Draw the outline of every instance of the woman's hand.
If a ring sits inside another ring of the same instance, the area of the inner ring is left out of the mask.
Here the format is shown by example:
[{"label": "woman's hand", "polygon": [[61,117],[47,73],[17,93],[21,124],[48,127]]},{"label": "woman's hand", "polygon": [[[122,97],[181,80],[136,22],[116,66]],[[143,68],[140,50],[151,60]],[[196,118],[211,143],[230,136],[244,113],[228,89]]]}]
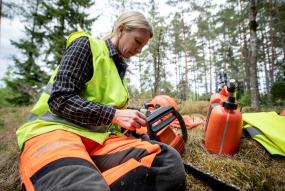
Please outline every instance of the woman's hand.
[{"label": "woman's hand", "polygon": [[127,109],[123,110],[119,110],[117,109],[115,113],[115,115],[112,121],[113,124],[117,124],[122,127],[128,130],[134,131],[137,129],[141,128],[141,126],[145,126],[146,124],[146,116],[142,113],[136,110]]}]

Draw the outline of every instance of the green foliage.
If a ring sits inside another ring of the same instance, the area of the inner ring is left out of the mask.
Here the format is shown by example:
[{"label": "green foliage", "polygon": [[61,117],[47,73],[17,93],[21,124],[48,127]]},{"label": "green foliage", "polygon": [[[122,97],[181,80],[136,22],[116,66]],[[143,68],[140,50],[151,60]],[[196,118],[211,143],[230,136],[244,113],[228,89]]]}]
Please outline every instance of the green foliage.
[{"label": "green foliage", "polygon": [[198,100],[203,101],[209,101],[211,97],[211,93],[203,93],[202,95],[198,97]]},{"label": "green foliage", "polygon": [[6,88],[0,88],[0,105],[1,107],[5,107],[10,106],[10,104],[8,100],[6,99],[10,99],[9,98],[12,94],[11,90],[9,88],[5,87]]},{"label": "green foliage", "polygon": [[170,82],[168,81],[163,81],[161,84],[161,94],[165,94],[171,96],[175,96],[175,94],[173,90],[174,89]]},{"label": "green foliage", "polygon": [[41,88],[45,84],[47,80],[47,75],[44,71],[39,65],[39,61],[38,57],[41,55],[40,46],[43,38],[43,34],[39,32],[39,27],[35,23],[35,16],[37,13],[40,1],[40,0],[35,1],[27,1],[26,7],[19,13],[23,16],[26,23],[24,29],[25,37],[16,41],[11,40],[11,44],[16,47],[22,55],[13,55],[12,59],[14,62],[13,69],[11,66],[8,70],[4,79],[5,84],[6,82],[7,88],[11,93],[9,97],[5,98],[9,103],[18,105],[22,105],[31,104],[33,99],[37,93],[37,90]]},{"label": "green foliage", "polygon": [[[132,92],[134,96],[145,94],[150,91],[157,93],[166,93],[185,100],[197,100],[202,86],[207,91],[210,83],[214,84],[213,71],[225,70],[232,78],[246,81],[246,88],[248,92],[249,72],[248,67],[250,48],[249,30],[247,24],[249,20],[250,2],[230,0],[218,7],[212,1],[174,0],[168,0],[166,4],[173,8],[167,16],[159,13],[161,2],[153,0],[140,2],[129,0],[108,0],[114,11],[110,16],[111,20],[120,13],[130,9],[142,11],[147,16],[153,25],[154,35],[146,48],[140,56],[139,67],[135,68],[139,71],[139,89]],[[59,64],[65,45],[65,38],[72,32],[78,30],[90,31],[92,22],[96,20],[88,17],[86,9],[92,6],[95,1],[89,0],[52,0],[48,1],[38,0],[24,0],[23,14],[25,25],[25,37],[12,44],[19,49],[21,56],[13,58],[15,68],[6,83],[11,84],[12,95],[18,98],[12,98],[18,103],[30,102],[31,95],[37,95],[38,90],[46,83],[49,72]],[[282,39],[285,29],[285,3],[281,1],[258,1],[257,12],[257,21],[259,25],[257,34],[258,46],[257,54],[259,66],[260,80],[263,81],[265,70],[272,75],[270,66],[264,69],[264,65],[274,64],[274,79],[269,79],[269,86],[276,80],[284,79],[285,73],[283,55],[284,39]],[[14,5],[3,2],[3,16],[7,17],[8,11],[14,14]],[[172,74],[171,78],[175,78],[177,87],[171,87],[166,82],[168,73]],[[243,96],[241,100],[245,104],[249,104],[248,96]],[[262,97],[261,103],[265,105],[266,97]],[[173,71],[167,71],[171,62]],[[188,94],[190,86],[195,93]],[[257,23],[255,21],[249,24],[256,27]],[[208,99],[207,95],[202,95],[201,99]],[[275,53],[275,60],[271,60]]]},{"label": "green foliage", "polygon": [[258,24],[255,20],[251,21],[249,23],[249,29],[255,31],[257,30]]},{"label": "green foliage", "polygon": [[[284,56],[284,60],[277,60],[276,67],[277,65],[277,71],[278,71],[276,75],[276,81],[285,81],[285,58]],[[283,34],[285,35],[285,33]],[[285,38],[285,36],[283,37]],[[284,42],[285,44],[285,41]]]},{"label": "green foliage", "polygon": [[177,98],[185,101],[187,100],[188,93],[187,95],[188,89],[188,88],[187,84],[185,80],[180,80],[178,84],[177,85],[177,91],[178,91],[176,95]]},{"label": "green foliage", "polygon": [[128,88],[130,99],[138,99],[143,98],[152,97],[152,91],[150,90],[145,90],[141,92],[134,86],[129,86]]},{"label": "green foliage", "polygon": [[271,88],[272,101],[277,105],[283,104],[281,103],[285,101],[285,82],[283,81],[278,81],[274,83]]},{"label": "green foliage", "polygon": [[151,58],[150,62],[152,65],[153,71],[152,76],[154,80],[153,81],[153,87],[151,88],[153,91],[153,95],[161,94],[160,93],[162,84],[165,79],[165,58],[167,58],[167,55],[166,55],[164,50],[166,49],[168,44],[165,36],[166,36],[167,29],[164,18],[158,11],[158,7],[157,3],[153,0],[149,1],[149,19],[153,26],[153,36],[146,49],[148,54],[147,57]]},{"label": "green foliage", "polygon": [[14,55],[12,58],[14,62],[13,69],[9,69],[4,80],[11,93],[10,97],[6,99],[10,103],[18,105],[28,105],[34,102],[38,95],[38,93],[47,82],[49,77],[48,71],[53,70],[60,62],[66,42],[65,37],[74,31],[82,30],[89,31],[92,23],[95,19],[89,19],[85,9],[88,8],[94,4],[91,0],[75,0],[71,1],[67,0],[61,0],[45,1],[39,0],[33,1],[25,0],[25,6],[20,14],[25,22],[25,36],[17,41],[10,41],[18,50],[22,54],[19,56]]},{"label": "green foliage", "polygon": [[35,102],[35,100],[38,96],[36,89],[37,88],[32,88],[32,86],[28,83],[23,82],[16,80],[11,80],[6,79],[5,82],[7,85],[7,89],[9,93],[5,99],[9,104],[14,105],[24,106],[25,105],[29,105]]},{"label": "green foliage", "polygon": [[90,0],[72,0],[74,1],[66,0],[54,0],[50,1],[42,1],[39,7],[41,11],[37,13],[35,17],[35,21],[38,26],[41,26],[40,30],[44,33],[44,44],[46,44],[44,51],[45,57],[46,62],[51,69],[55,69],[55,68],[60,62],[64,48],[65,48],[66,42],[65,38],[72,32],[81,30],[89,32],[91,30],[91,26],[95,19],[89,19],[85,9],[86,9],[95,4]]},{"label": "green foliage", "polygon": [[152,95],[152,91],[150,90],[146,90],[148,91],[144,91],[139,94],[139,98],[149,98],[154,97]]},{"label": "green foliage", "polygon": [[136,87],[128,85],[128,90],[130,98],[138,98],[139,96],[139,91]]},{"label": "green foliage", "polygon": [[269,106],[269,98],[270,98],[268,94],[264,93],[266,94],[260,94],[260,104],[263,106]]},{"label": "green foliage", "polygon": [[241,95],[240,99],[238,101],[239,106],[241,107],[250,106],[251,105],[250,96],[248,93],[244,93],[246,94]]},{"label": "green foliage", "polygon": [[[152,91],[150,90],[145,89],[141,90],[141,92],[134,86],[130,86],[130,85],[128,86],[129,94],[130,98],[140,98],[153,97]],[[175,97],[177,92],[172,89],[174,89],[170,82],[166,81],[163,81],[161,84],[161,89],[160,94],[163,94],[171,96],[171,97]]]}]

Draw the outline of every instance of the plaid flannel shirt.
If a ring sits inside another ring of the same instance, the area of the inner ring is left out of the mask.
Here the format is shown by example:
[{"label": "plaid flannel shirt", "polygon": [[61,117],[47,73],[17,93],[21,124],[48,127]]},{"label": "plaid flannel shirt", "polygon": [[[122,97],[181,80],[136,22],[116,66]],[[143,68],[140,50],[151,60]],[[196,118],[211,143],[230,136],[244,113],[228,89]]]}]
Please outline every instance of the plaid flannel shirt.
[{"label": "plaid flannel shirt", "polygon": [[[72,42],[70,46],[65,50],[60,65],[59,69],[54,82],[51,95],[48,101],[49,106],[52,112],[74,123],[85,127],[106,125],[112,122],[116,109],[111,106],[90,102],[80,97],[79,94],[86,82],[87,82],[93,77],[93,65],[91,48],[87,37],[81,37]],[[122,80],[124,78],[127,66],[124,60],[119,56],[117,51],[110,39],[106,40],[106,44],[110,53],[110,58],[112,56]]]}]

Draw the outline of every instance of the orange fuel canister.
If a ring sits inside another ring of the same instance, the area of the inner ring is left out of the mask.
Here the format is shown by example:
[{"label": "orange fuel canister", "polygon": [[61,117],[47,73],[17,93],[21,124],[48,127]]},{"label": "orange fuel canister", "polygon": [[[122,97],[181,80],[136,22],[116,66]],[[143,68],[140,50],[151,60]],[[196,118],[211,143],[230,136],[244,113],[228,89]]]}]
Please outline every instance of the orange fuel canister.
[{"label": "orange fuel canister", "polygon": [[242,131],[242,117],[241,112],[237,109],[236,96],[236,86],[234,80],[230,80],[229,84],[227,87],[228,93],[229,91],[228,99],[219,104],[212,108],[211,112],[209,114],[208,118],[208,122],[206,126],[205,139],[205,146],[208,151],[212,153],[228,155],[232,155],[237,151]]},{"label": "orange fuel canister", "polygon": [[210,114],[211,114],[213,108],[221,104],[222,104],[223,101],[227,101],[226,100],[229,94],[227,88],[227,86],[222,87],[219,93],[216,93],[212,94],[211,99],[210,97],[210,102],[207,113],[205,125],[204,124],[205,128],[205,132],[207,129],[208,123]]},{"label": "orange fuel canister", "polygon": [[214,103],[217,103],[222,104],[223,101],[227,101],[226,100],[229,95],[227,88],[227,86],[225,86],[219,91],[221,92],[217,93],[212,94],[212,95],[210,99],[210,105]]},{"label": "orange fuel canister", "polygon": [[281,116],[285,116],[285,108],[280,114]]}]

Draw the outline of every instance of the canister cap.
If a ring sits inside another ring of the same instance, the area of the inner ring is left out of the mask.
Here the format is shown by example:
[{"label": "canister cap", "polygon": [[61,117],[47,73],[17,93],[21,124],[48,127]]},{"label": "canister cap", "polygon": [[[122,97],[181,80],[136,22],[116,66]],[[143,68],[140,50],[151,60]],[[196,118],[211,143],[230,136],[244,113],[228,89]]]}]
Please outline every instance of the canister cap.
[{"label": "canister cap", "polygon": [[236,87],[237,85],[235,80],[234,79],[230,79],[227,85],[227,89],[229,93],[229,95],[227,101],[222,102],[222,106],[228,109],[234,110],[237,109],[236,96]]}]

